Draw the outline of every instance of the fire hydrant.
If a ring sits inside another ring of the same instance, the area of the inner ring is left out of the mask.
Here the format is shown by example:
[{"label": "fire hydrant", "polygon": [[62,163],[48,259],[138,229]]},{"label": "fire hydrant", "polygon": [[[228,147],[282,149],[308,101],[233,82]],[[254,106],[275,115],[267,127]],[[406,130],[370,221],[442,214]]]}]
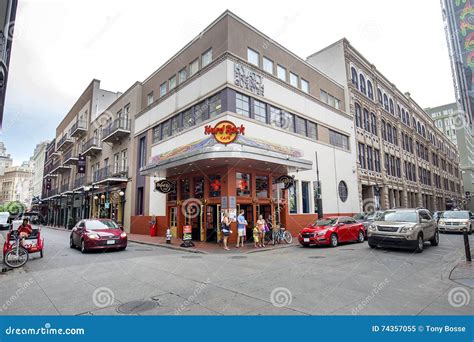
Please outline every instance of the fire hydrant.
[{"label": "fire hydrant", "polygon": [[167,228],[166,233],[166,242],[167,244],[171,244],[171,237],[172,237],[170,228]]}]

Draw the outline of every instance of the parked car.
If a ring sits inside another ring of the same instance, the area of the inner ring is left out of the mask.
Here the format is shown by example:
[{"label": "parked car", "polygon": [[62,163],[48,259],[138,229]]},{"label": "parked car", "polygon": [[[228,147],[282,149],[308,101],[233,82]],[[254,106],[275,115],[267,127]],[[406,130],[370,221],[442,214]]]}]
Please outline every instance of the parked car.
[{"label": "parked car", "polygon": [[371,248],[382,247],[396,247],[413,249],[419,253],[423,251],[425,241],[430,241],[431,245],[436,246],[439,244],[439,235],[436,222],[431,216],[428,210],[424,209],[393,209],[387,211],[369,226],[368,233],[368,243]]},{"label": "parked car", "polygon": [[375,220],[375,219],[383,214],[383,211],[373,211],[375,212],[366,213],[362,213],[356,214],[352,217],[357,221],[355,222],[363,223],[364,226],[367,231],[368,226]]},{"label": "parked car", "polygon": [[438,226],[439,231],[442,232],[450,231],[451,232],[461,232],[467,228],[468,234],[472,234],[474,226],[474,214],[468,211],[443,211],[439,217]]},{"label": "parked car", "polygon": [[365,236],[364,224],[356,222],[352,217],[340,216],[342,217],[327,217],[316,221],[312,224],[306,227],[299,233],[298,238],[300,244],[304,246],[317,245],[329,245],[332,247],[336,247],[341,242],[357,241],[361,243],[364,242]]},{"label": "parked car", "polygon": [[11,225],[9,220],[10,214],[9,212],[0,212],[0,230],[9,230]]},{"label": "parked car", "polygon": [[127,246],[127,235],[123,230],[123,228],[118,225],[112,219],[86,219],[78,222],[71,231],[70,240],[70,248],[80,248],[81,252],[85,253],[91,250],[106,249],[115,249],[124,250]]}]

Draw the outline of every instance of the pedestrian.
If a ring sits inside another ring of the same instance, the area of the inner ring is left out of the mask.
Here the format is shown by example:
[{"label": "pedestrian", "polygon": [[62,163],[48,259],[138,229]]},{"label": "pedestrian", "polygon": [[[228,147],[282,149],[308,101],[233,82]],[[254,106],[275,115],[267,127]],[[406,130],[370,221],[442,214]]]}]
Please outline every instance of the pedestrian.
[{"label": "pedestrian", "polygon": [[262,215],[259,215],[257,222],[258,234],[259,232],[260,238],[260,245],[261,247],[265,247],[264,240],[265,240],[265,236],[266,230],[265,232],[266,226],[266,221],[264,220]]},{"label": "pedestrian", "polygon": [[237,218],[237,223],[238,235],[236,248],[243,247],[246,236],[246,228],[248,224],[244,216],[244,210],[240,210],[239,214]]},{"label": "pedestrian", "polygon": [[229,214],[226,212],[223,217],[222,224],[223,241],[224,247],[225,250],[229,250],[228,246],[227,245],[228,237],[230,236],[231,232],[230,227],[230,223]]}]

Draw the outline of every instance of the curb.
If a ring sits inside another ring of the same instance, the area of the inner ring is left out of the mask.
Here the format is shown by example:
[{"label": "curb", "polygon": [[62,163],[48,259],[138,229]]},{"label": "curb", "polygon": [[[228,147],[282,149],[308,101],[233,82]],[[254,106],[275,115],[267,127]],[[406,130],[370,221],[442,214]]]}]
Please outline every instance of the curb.
[{"label": "curb", "polygon": [[294,247],[298,247],[298,245],[296,244],[291,244],[289,245],[284,245],[276,247],[270,248],[264,248],[252,250],[251,251],[245,252],[245,254],[249,254],[258,253],[269,251],[275,251],[281,249],[285,249]]},{"label": "curb", "polygon": [[190,249],[182,247],[171,245],[163,244],[159,244],[135,240],[129,238],[128,240],[129,242],[133,242],[139,244],[164,248],[191,253],[200,254],[211,254],[207,252],[194,249]]}]

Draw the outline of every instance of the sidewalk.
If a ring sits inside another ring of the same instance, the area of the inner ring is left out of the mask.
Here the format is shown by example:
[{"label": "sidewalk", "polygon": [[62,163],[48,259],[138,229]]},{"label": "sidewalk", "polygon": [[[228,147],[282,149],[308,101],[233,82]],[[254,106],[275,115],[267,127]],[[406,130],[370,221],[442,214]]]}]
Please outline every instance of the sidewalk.
[{"label": "sidewalk", "polygon": [[245,254],[263,252],[278,249],[288,248],[298,246],[295,237],[292,244],[282,244],[274,246],[270,244],[266,247],[262,248],[255,248],[252,242],[244,245],[245,247],[235,248],[235,244],[229,244],[229,251],[224,250],[222,245],[212,242],[202,242],[192,241],[196,245],[193,247],[180,247],[182,240],[176,238],[172,238],[171,244],[167,244],[164,237],[152,237],[148,235],[134,234],[128,234],[128,240],[132,242],[155,246],[194,253],[209,254]]},{"label": "sidewalk", "polygon": [[474,289],[474,263],[472,262],[462,261],[455,266],[450,272],[449,279],[461,285]]},{"label": "sidewalk", "polygon": [[[278,249],[290,248],[298,245],[297,239],[293,237],[293,244],[287,244],[285,243],[273,246],[271,244],[263,248],[254,248],[253,243],[248,243],[243,246],[245,247],[235,248],[235,244],[229,244],[229,251],[224,250],[223,246],[213,242],[202,242],[192,241],[196,245],[193,247],[181,247],[182,239],[173,238],[170,245],[166,243],[165,237],[154,237],[147,235],[126,233],[128,234],[128,241],[141,244],[148,245],[182,251],[191,253],[208,254],[246,254],[262,252]],[[45,228],[57,230],[71,231],[62,227],[41,226]]]}]

